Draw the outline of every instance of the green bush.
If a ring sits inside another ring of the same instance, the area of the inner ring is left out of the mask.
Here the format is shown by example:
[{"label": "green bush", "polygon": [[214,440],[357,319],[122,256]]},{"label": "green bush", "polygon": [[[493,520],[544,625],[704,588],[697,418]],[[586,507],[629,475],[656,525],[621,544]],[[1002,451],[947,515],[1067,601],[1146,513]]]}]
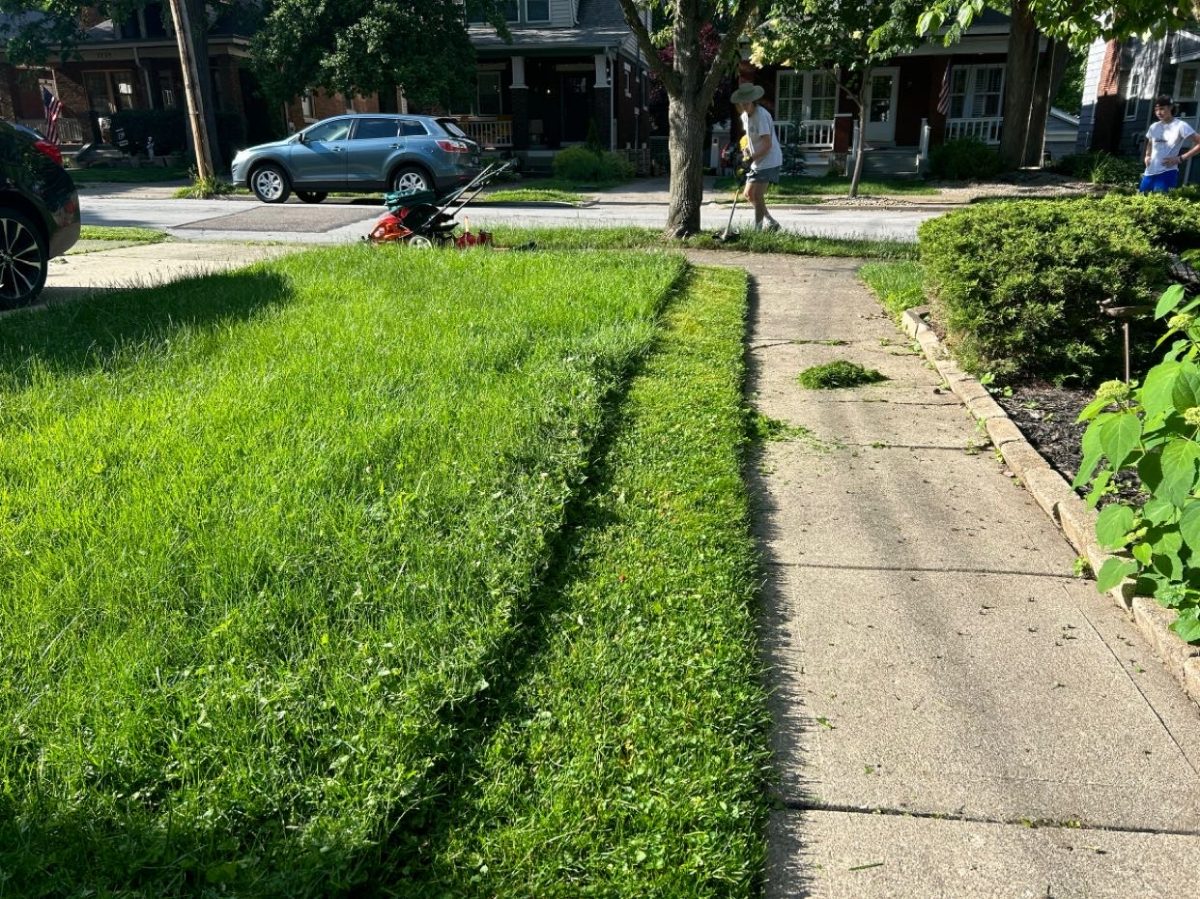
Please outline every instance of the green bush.
[{"label": "green bush", "polygon": [[949,344],[965,368],[977,374],[989,372],[1001,381],[1036,378],[1053,381],[1087,383],[1120,370],[1122,349],[1118,322],[1102,313],[1100,302],[1111,299],[1116,305],[1144,305],[1165,283],[1168,253],[1164,246],[1191,232],[1191,223],[1175,214],[1175,200],[1115,196],[1104,200],[1012,201],[984,204],[927,221],[919,230],[919,246],[928,292]]},{"label": "green bush", "polygon": [[930,154],[930,175],[936,179],[953,180],[984,180],[993,178],[1003,170],[1004,166],[999,153],[977,138],[966,138],[951,141],[931,149]]},{"label": "green bush", "polygon": [[1104,151],[1095,151],[1065,156],[1053,165],[1054,171],[1098,185],[1137,185],[1143,168],[1134,160],[1115,156]]},{"label": "green bush", "polygon": [[632,165],[616,153],[606,151],[597,153],[585,147],[571,147],[559,152],[554,158],[554,175],[565,180],[584,182],[623,181],[633,177],[634,171]]},{"label": "green bush", "polygon": [[1179,252],[1200,246],[1200,222],[1197,218],[1197,206],[1192,200],[1173,192],[1169,194],[1123,195],[1111,194],[1098,201],[1100,206],[1128,216],[1144,231],[1151,242],[1172,252]]}]

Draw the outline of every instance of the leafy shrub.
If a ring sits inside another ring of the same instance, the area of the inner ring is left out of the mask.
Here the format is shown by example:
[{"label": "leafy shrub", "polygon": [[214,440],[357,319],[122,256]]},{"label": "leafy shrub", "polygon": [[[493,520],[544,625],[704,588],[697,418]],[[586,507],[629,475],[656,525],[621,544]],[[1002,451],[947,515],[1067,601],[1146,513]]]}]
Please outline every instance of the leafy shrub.
[{"label": "leafy shrub", "polygon": [[992,372],[999,381],[1029,378],[1090,383],[1104,371],[1117,371],[1121,350],[1117,321],[1103,314],[1099,303],[1110,299],[1118,306],[1146,304],[1165,282],[1168,254],[1159,241],[1170,242],[1191,228],[1190,222],[1173,218],[1167,204],[1134,197],[1059,201],[1012,201],[984,204],[931,220],[919,228],[919,245],[928,293],[950,345],[965,368],[978,374]]},{"label": "leafy shrub", "polygon": [[984,180],[993,178],[1004,170],[1003,162],[998,152],[976,138],[965,138],[950,141],[930,150],[930,172],[933,178],[948,180]]},{"label": "leafy shrub", "polygon": [[832,362],[808,368],[799,374],[798,379],[801,385],[809,389],[837,389],[877,383],[887,379],[884,375],[876,370],[870,369],[846,360],[836,360]]},{"label": "leafy shrub", "polygon": [[1142,167],[1134,160],[1115,156],[1104,151],[1093,151],[1084,153],[1068,155],[1057,161],[1053,167],[1054,171],[1098,185],[1136,185],[1142,173]]},{"label": "leafy shrub", "polygon": [[1102,385],[1095,401],[1080,414],[1080,421],[1091,421],[1083,437],[1083,458],[1074,486],[1092,485],[1089,503],[1094,506],[1106,492],[1118,471],[1135,470],[1149,498],[1142,503],[1111,502],[1099,515],[1096,525],[1097,540],[1107,549],[1129,552],[1127,557],[1111,557],[1099,570],[1096,583],[1102,591],[1116,587],[1126,576],[1136,577],[1137,590],[1179,613],[1171,628],[1188,642],[1200,642],[1200,500],[1196,496],[1200,458],[1200,319],[1194,313],[1200,306],[1200,299],[1184,303],[1184,290],[1176,284],[1160,297],[1155,316],[1160,319],[1170,314],[1168,337],[1178,337],[1160,363],[1148,372],[1143,385],[1131,387],[1117,380]]},{"label": "leafy shrub", "polygon": [[585,147],[571,147],[559,152],[554,158],[554,172],[556,176],[565,180],[585,182],[622,181],[633,177],[634,171],[633,166],[619,155],[608,151],[595,152]]}]

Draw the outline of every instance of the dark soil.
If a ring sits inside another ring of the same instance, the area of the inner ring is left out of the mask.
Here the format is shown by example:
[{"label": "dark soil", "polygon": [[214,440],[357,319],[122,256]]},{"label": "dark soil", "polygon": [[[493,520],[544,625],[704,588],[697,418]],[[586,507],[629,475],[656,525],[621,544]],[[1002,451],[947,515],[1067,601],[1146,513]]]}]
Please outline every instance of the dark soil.
[{"label": "dark soil", "polygon": [[[1076,475],[1082,456],[1081,442],[1087,424],[1076,424],[1080,412],[1094,397],[1094,391],[1080,388],[1062,388],[1045,385],[1028,385],[1013,388],[1010,396],[996,395],[996,399],[1033,446],[1070,483]],[[1116,499],[1141,503],[1145,498],[1135,474],[1130,471],[1118,475]],[[1087,496],[1087,490],[1079,490],[1080,496]]]}]

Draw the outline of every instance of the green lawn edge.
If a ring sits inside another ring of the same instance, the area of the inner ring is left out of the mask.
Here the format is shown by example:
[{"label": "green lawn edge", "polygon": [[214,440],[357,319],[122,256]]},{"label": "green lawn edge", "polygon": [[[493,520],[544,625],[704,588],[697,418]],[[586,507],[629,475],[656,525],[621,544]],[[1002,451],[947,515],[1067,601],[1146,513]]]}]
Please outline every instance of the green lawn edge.
[{"label": "green lawn edge", "polygon": [[749,897],[760,892],[765,864],[769,716],[755,636],[758,558],[750,530],[749,498],[742,475],[748,433],[742,397],[748,280],[743,270],[695,268],[666,315],[659,343],[630,384],[591,477],[593,489],[568,527],[560,576],[545,587],[528,628],[545,644],[524,666],[492,677],[500,692],[486,718],[487,735],[457,774],[463,791],[448,795],[422,860],[405,859],[411,896],[494,896]]}]

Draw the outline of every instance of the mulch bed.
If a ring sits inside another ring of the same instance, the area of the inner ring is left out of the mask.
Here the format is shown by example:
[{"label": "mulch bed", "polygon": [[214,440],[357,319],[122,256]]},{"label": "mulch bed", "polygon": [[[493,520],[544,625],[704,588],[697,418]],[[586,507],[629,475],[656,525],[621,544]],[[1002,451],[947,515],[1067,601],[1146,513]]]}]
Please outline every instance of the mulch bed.
[{"label": "mulch bed", "polygon": [[[1031,444],[1069,483],[1075,478],[1082,456],[1081,442],[1087,423],[1076,424],[1080,412],[1096,396],[1092,390],[1041,385],[1027,385],[1013,388],[1010,396],[996,394],[995,398]],[[1128,502],[1143,502],[1146,498],[1134,473],[1124,472],[1118,476],[1116,494],[1105,499],[1101,504],[1116,499]],[[1086,496],[1087,490],[1079,490],[1080,496]]]}]

